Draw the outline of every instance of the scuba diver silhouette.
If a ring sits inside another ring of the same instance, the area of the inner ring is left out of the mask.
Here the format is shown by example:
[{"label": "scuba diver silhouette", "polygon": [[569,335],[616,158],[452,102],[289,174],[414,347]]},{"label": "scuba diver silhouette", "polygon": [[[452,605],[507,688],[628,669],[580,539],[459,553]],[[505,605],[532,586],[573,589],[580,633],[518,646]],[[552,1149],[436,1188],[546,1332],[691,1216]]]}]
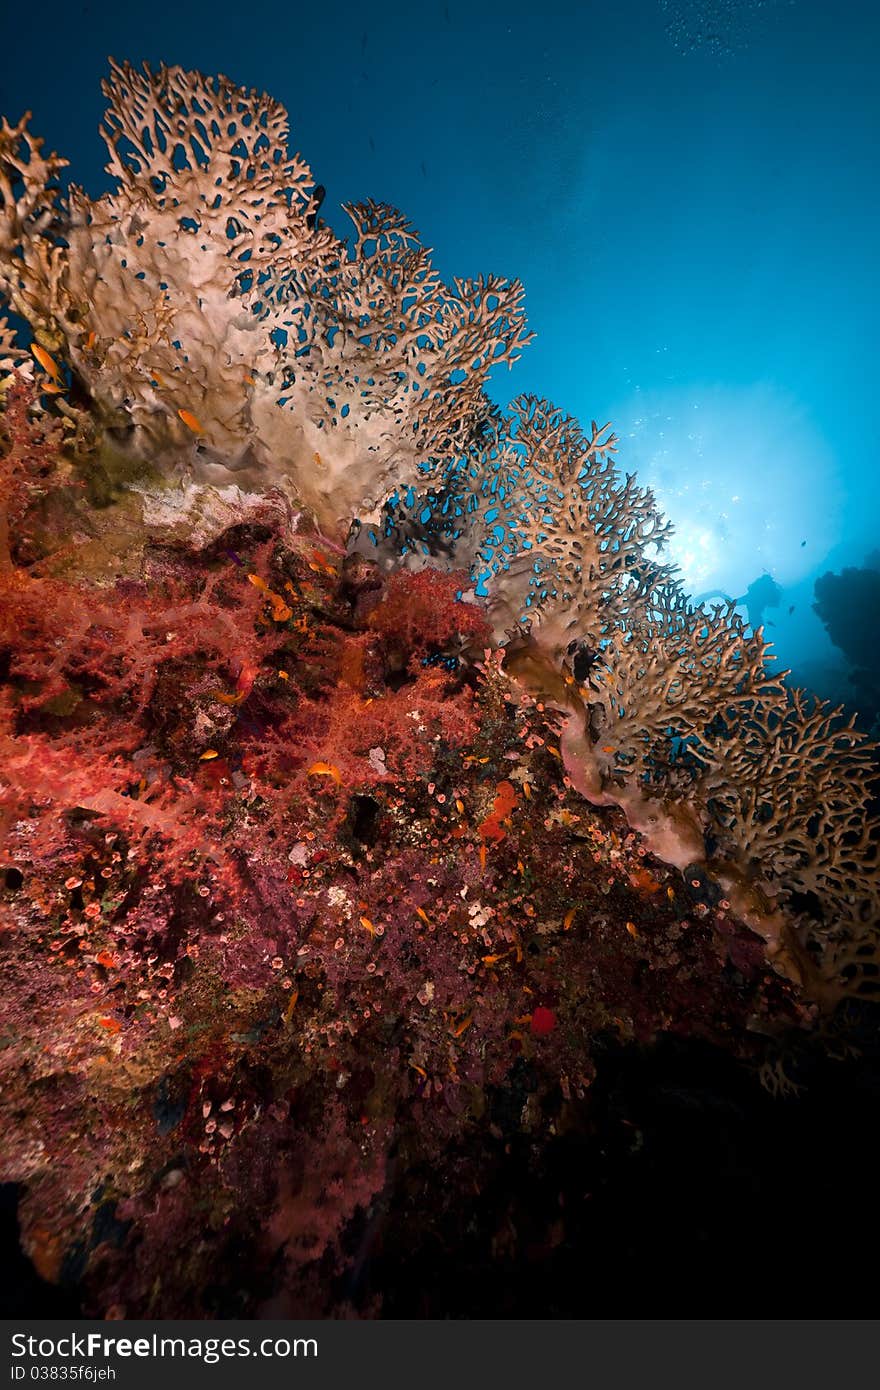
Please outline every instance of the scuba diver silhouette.
[{"label": "scuba diver silhouette", "polygon": [[765,609],[779,607],[782,599],[782,590],[769,573],[765,572],[751,583],[745,594],[735,599],[720,590],[707,591],[693,599],[694,604],[698,605],[709,599],[718,598],[735,605],[745,604],[747,608],[749,626],[755,631],[761,624],[761,620]]}]

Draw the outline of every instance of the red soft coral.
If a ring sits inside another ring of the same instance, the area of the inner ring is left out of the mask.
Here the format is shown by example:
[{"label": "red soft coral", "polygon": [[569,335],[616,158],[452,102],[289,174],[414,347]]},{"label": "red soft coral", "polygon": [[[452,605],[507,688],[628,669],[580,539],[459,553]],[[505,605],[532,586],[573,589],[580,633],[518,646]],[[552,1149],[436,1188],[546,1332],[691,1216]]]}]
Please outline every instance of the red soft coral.
[{"label": "red soft coral", "polygon": [[11,570],[20,538],[17,532],[30,504],[35,497],[63,484],[66,480],[59,453],[60,429],[44,417],[34,418],[32,409],[36,393],[34,387],[19,376],[8,388],[2,420],[3,445],[0,460],[0,574]]},{"label": "red soft coral", "polygon": [[417,660],[428,654],[450,652],[458,646],[484,646],[491,632],[486,616],[480,607],[462,601],[459,595],[471,585],[465,571],[446,574],[429,568],[416,573],[398,572],[389,577],[383,599],[369,616],[369,627],[381,635],[389,648]]}]

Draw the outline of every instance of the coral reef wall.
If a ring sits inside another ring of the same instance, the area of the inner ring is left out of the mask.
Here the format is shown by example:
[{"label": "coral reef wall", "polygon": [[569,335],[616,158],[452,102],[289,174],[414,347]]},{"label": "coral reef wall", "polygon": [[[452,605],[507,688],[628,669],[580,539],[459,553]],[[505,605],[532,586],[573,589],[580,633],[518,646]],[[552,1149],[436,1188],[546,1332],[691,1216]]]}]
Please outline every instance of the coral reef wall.
[{"label": "coral reef wall", "polygon": [[[23,1244],[43,1277],[76,1283],[91,1310],[135,1315],[344,1309],[401,1161],[437,1164],[469,1133],[503,1134],[511,1106],[524,1133],[574,1123],[591,1086],[595,1038],[696,1034],[771,1070],[766,1042],[878,991],[877,825],[869,815],[877,751],[851,721],[782,683],[760,632],[748,633],[731,607],[693,607],[662,554],[670,529],[649,491],[615,468],[616,436],[528,396],[502,412],[486,397],[487,374],[528,342],[520,285],[488,277],[443,285],[412,228],[397,211],[369,203],[351,207],[351,245],[323,226],[311,169],[288,151],[287,113],[270,98],[194,72],[112,65],[103,128],[114,190],[96,200],[58,186],[63,160],[44,156],[25,119],[0,131],[0,291],[34,336],[27,352],[0,319],[0,902],[4,964],[2,1177],[22,1185]],[[208,1294],[212,1264],[245,1249],[254,1275],[246,1294]]]},{"label": "coral reef wall", "polygon": [[[109,475],[141,509],[141,522],[192,531],[204,540],[272,497],[343,550],[365,524],[374,542],[397,540],[397,563],[422,551],[442,565],[483,575],[494,639],[505,649],[505,669],[560,712],[565,769],[579,791],[596,804],[619,804],[658,854],[679,867],[711,860],[727,892],[783,970],[803,980],[829,943],[877,918],[876,836],[865,821],[875,759],[862,734],[832,711],[786,691],[759,630],[749,636],[731,608],[691,606],[661,554],[670,529],[649,491],[615,469],[616,437],[594,423],[589,437],[563,411],[527,396],[500,413],[483,390],[491,365],[513,360],[527,341],[520,286],[489,277],[443,286],[414,231],[395,210],[370,203],[347,208],[356,229],[351,247],[337,240],[316,215],[322,196],[305,161],[289,153],[287,113],[272,98],[177,68],[115,65],[103,87],[109,104],[102,128],[115,190],[94,201],[75,187],[64,197],[56,186],[64,160],[44,156],[25,119],[0,133],[0,289],[32,326],[44,406],[56,413],[85,472]],[[408,508],[433,530],[434,546],[399,543]],[[12,366],[10,335],[4,326],[4,361]]]}]

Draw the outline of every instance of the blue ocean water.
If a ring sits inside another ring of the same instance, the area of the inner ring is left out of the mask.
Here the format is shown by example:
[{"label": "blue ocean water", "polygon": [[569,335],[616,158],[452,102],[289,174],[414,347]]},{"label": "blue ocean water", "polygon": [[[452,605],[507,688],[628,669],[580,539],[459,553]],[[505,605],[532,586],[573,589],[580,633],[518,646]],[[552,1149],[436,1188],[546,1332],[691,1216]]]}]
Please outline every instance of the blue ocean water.
[{"label": "blue ocean water", "polygon": [[737,598],[766,570],[783,590],[767,631],[782,665],[802,668],[828,694],[836,683],[820,666],[843,664],[811,608],[816,577],[863,561],[880,543],[880,438],[873,348],[880,298],[876,251],[880,205],[874,162],[880,123],[880,96],[873,76],[880,12],[866,0],[617,0],[613,4],[432,0],[424,5],[293,5],[263,12],[227,3],[135,6],[47,1],[18,11],[0,59],[0,107],[11,119],[31,108],[34,129],[71,161],[71,176],[95,195],[106,186],[98,127],[107,57],[193,66],[266,90],[289,107],[292,138],[328,191],[322,213],[341,235],[348,227],[341,203],[370,197],[396,205],[414,222],[446,279],[489,272],[522,279],[535,342],[511,371],[497,369],[490,390],[501,405],[523,390],[542,395],[584,421],[610,419],[621,438],[619,465],[653,486],[677,530],[672,553],[692,594],[722,590]]}]

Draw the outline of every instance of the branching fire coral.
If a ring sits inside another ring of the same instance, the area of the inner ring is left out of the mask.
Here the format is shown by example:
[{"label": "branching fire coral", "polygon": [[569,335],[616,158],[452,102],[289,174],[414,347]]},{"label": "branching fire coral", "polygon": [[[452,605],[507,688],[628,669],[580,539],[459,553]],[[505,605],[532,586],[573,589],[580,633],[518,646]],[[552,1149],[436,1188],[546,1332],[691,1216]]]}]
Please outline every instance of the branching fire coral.
[{"label": "branching fire coral", "polygon": [[76,187],[65,200],[54,187],[64,160],[43,158],[25,120],[0,134],[0,286],[14,309],[32,322],[40,342],[61,360],[109,446],[140,460],[161,458],[164,476],[258,488],[283,483],[327,532],[344,538],[352,518],[377,507],[394,487],[423,477],[422,466],[449,457],[479,409],[489,366],[514,359],[529,336],[524,332],[520,286],[491,277],[444,286],[408,223],[393,210],[370,203],[347,208],[356,232],[351,251],[315,219],[314,181],[307,163],[287,153],[288,115],[278,103],[228,82],[162,66],[156,73],[115,64],[103,90],[110,104],[102,129],[116,190],[93,202]]}]

